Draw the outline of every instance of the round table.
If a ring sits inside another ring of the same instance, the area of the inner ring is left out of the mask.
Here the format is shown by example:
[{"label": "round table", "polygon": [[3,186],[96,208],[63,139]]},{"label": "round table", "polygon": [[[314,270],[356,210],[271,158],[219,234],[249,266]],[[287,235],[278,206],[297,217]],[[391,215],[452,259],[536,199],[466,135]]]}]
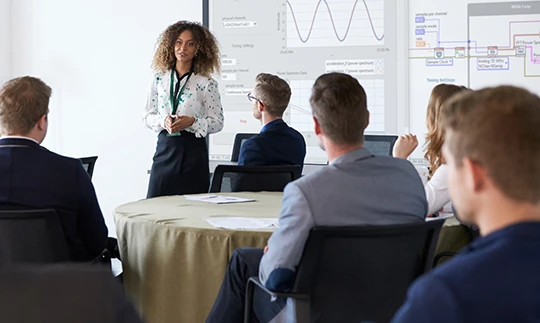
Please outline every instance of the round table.
[{"label": "round table", "polygon": [[[213,227],[205,220],[211,217],[249,217],[272,218],[278,217],[281,204],[282,193],[266,192],[243,192],[241,193],[224,193],[223,195],[255,199],[255,202],[231,204],[214,204],[188,200],[183,196],[162,197],[137,201],[120,206],[115,211],[115,219],[123,267],[125,288],[128,295],[133,301],[147,323],[187,322],[204,322],[212,306],[222,282],[229,259],[235,249],[241,247],[264,247],[273,230],[226,230]],[[455,219],[449,219],[445,222],[436,251],[455,251],[469,242],[468,233]]]}]

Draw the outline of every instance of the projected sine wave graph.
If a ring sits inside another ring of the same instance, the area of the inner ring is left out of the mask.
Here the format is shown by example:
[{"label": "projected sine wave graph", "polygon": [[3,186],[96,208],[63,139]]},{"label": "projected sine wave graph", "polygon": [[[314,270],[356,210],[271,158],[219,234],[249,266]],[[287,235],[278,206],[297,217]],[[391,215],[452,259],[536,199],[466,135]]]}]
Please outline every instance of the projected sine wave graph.
[{"label": "projected sine wave graph", "polygon": [[[314,80],[290,80],[290,84],[292,95],[290,101],[288,112],[290,116],[289,120],[289,125],[305,135],[313,132],[314,126],[311,107],[309,100],[314,82]],[[359,81],[363,87],[366,93],[368,108],[370,115],[369,127],[365,131],[375,133],[383,133],[386,131],[385,126],[385,102],[384,98],[385,88],[385,83],[383,79],[364,79]]]},{"label": "projected sine wave graph", "polygon": [[286,0],[287,20],[287,47],[291,48],[298,47],[322,47],[345,46],[379,46],[384,45],[384,0]]}]

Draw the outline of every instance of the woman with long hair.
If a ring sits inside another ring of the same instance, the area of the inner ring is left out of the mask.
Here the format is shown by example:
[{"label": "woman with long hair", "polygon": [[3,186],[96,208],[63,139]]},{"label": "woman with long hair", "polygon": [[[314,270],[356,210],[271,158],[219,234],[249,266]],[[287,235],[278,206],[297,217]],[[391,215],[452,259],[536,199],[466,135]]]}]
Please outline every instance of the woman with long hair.
[{"label": "woman with long hair", "polygon": [[207,192],[209,185],[209,173],[208,152],[205,136],[222,130],[224,119],[217,82],[211,78],[211,74],[219,71],[220,65],[218,46],[216,40],[209,30],[198,23],[180,21],[168,27],[160,36],[152,65],[155,71],[145,109],[144,124],[159,134],[150,177],[147,198],[160,196],[190,194]]},{"label": "woman with long hair", "polygon": [[[428,181],[425,186],[426,195],[428,203],[428,215],[435,213],[444,207],[450,200],[447,177],[448,171],[442,152],[442,148],[444,141],[445,131],[440,122],[440,113],[442,105],[451,97],[457,93],[468,89],[466,87],[449,84],[439,84],[432,89],[427,109],[426,122],[428,131],[424,147],[424,156],[429,163],[429,170]],[[415,135],[408,134],[399,137],[394,146],[393,156],[407,159],[417,146],[418,142]]]}]

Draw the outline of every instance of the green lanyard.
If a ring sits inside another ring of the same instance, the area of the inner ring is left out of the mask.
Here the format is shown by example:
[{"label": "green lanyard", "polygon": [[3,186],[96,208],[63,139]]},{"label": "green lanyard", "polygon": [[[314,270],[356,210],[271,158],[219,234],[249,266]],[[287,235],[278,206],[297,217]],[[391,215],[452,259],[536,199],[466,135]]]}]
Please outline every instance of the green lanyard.
[{"label": "green lanyard", "polygon": [[[180,99],[183,93],[184,89],[188,82],[192,74],[191,70],[187,76],[187,78],[184,84],[179,91],[177,96],[175,99],[174,94],[174,78],[175,70],[173,69],[171,70],[170,91],[170,101],[172,109],[172,115],[175,115],[177,111],[179,105]],[[181,81],[180,79],[179,82]]]}]

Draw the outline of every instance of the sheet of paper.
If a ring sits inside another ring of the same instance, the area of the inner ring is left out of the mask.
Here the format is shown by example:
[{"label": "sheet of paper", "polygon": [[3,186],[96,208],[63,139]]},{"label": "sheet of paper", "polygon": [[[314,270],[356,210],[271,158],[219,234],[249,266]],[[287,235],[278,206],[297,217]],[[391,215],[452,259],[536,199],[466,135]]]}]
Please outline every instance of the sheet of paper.
[{"label": "sheet of paper", "polygon": [[228,196],[210,195],[201,195],[195,196],[189,195],[185,195],[185,198],[189,200],[198,201],[217,204],[240,203],[256,201],[253,199],[249,199],[237,197]]},{"label": "sheet of paper", "polygon": [[255,218],[233,217],[216,217],[214,218],[208,218],[207,222],[213,226],[219,228],[236,230],[245,229],[261,229],[274,228],[278,226],[278,218]]}]

